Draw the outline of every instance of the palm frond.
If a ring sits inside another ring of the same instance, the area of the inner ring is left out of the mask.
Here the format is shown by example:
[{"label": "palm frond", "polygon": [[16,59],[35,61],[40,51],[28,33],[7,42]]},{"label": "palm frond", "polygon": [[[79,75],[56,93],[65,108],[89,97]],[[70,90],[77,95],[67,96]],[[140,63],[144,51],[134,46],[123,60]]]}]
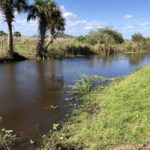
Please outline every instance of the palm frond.
[{"label": "palm frond", "polygon": [[29,9],[28,0],[14,0],[14,7],[16,8],[17,12],[21,13],[19,12],[25,12]]}]

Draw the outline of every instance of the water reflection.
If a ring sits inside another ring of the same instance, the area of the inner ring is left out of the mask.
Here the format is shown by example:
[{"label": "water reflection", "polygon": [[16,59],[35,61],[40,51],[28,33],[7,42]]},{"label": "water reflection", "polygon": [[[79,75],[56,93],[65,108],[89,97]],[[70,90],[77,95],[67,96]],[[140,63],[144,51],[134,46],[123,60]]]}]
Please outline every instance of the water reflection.
[{"label": "water reflection", "polygon": [[28,61],[11,64],[6,64],[0,65],[0,116],[2,116],[4,120],[4,125],[8,128],[14,129],[16,131],[23,131],[32,137],[38,136],[42,134],[50,128],[54,122],[61,120],[69,110],[71,108],[61,107],[55,110],[51,109],[46,109],[51,105],[56,106],[60,106],[68,104],[64,99],[67,95],[64,94],[64,86],[69,84],[73,84],[76,79],[78,79],[81,74],[95,75],[99,75],[107,77],[117,77],[129,73],[133,71],[138,67],[150,63],[150,55],[146,54],[140,54],[136,55],[130,54],[125,55],[115,55],[108,57],[101,57],[103,56],[96,57],[65,59],[62,61],[58,60],[46,61],[47,62],[39,61]]},{"label": "water reflection", "polygon": [[59,77],[58,75],[58,71],[53,63],[54,62],[23,62],[23,65],[20,63],[5,65],[1,66],[0,80],[3,81],[0,85],[0,115],[4,118],[5,124],[8,128],[12,128],[18,131],[24,131],[31,135],[38,134],[36,130],[40,128],[40,122],[43,123],[41,126],[41,130],[45,128],[44,121],[47,125],[50,120],[54,121],[57,120],[58,113],[54,111],[46,110],[47,107],[51,105],[61,105],[63,102],[63,89],[64,85],[62,68],[59,69]]}]

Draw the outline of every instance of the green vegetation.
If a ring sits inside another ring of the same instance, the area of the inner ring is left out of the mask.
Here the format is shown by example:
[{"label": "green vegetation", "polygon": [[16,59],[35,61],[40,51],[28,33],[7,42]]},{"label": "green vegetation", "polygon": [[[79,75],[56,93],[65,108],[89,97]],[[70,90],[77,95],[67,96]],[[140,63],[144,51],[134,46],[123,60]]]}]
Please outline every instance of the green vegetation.
[{"label": "green vegetation", "polygon": [[[71,116],[62,128],[62,124],[53,124],[53,131],[43,137],[43,143],[42,148],[47,150],[52,149],[60,150],[67,149],[85,149],[89,150],[110,149],[120,149],[124,148],[131,149],[150,149],[150,143],[150,85],[149,87],[150,79],[150,66],[145,66],[144,68],[139,70],[134,73],[124,77],[116,79],[106,80],[98,77],[95,84],[92,78],[85,76],[78,80],[72,88],[73,92],[79,96],[81,100],[79,103],[83,103],[77,109],[73,111]],[[9,60],[23,60],[27,58],[35,59],[37,55],[39,59],[72,57],[77,56],[100,55],[108,56],[115,53],[150,52],[150,38],[145,38],[142,34],[138,33],[132,35],[132,40],[125,40],[120,32],[110,28],[103,28],[92,31],[85,36],[73,37],[68,35],[64,36],[65,25],[65,21],[59,6],[52,0],[34,0],[30,6],[27,0],[0,0],[0,10],[8,27],[8,34],[3,31],[0,31],[0,56],[3,57],[0,62],[9,62]],[[15,19],[15,12],[16,13],[27,12],[27,21],[36,20],[38,21],[38,36],[30,37],[22,37],[19,31],[13,33],[13,28],[12,24]],[[12,130],[7,130],[0,126],[0,148],[8,150],[14,145],[17,139]],[[133,64],[137,61],[141,59],[134,56],[131,60]],[[35,144],[33,140],[29,140],[31,144]],[[111,82],[109,85],[105,86],[110,80]],[[98,84],[103,86],[96,88]],[[1,126],[1,116],[0,118],[0,124]]]},{"label": "green vegetation", "polygon": [[7,33],[3,32],[5,31],[0,31],[0,37],[3,36],[7,36]]},{"label": "green vegetation", "polygon": [[149,96],[150,86],[149,87],[150,80],[149,76],[150,72],[150,66],[148,65],[143,68],[131,74],[121,78],[116,79],[112,79],[112,83],[110,85],[101,87],[83,96],[82,97],[83,104],[79,106],[79,108],[73,111],[72,115],[64,125],[61,130],[50,132],[47,136],[43,136],[43,143],[42,150],[52,149],[56,150],[69,149],[84,149],[88,150],[111,149],[149,149],[150,143],[149,138],[150,140],[150,94]]},{"label": "green vegetation", "polygon": [[50,58],[60,58],[80,56],[86,56],[94,54],[94,53],[91,48],[91,46],[86,44],[87,43],[83,43],[78,41],[77,42],[75,38],[59,38],[53,42],[48,48],[48,51]]},{"label": "green vegetation", "polygon": [[[54,1],[50,0],[44,0],[46,1],[40,0],[35,0],[33,4],[29,7],[29,11],[27,19],[28,21],[37,19],[38,21],[38,42],[36,48],[36,55],[41,58],[47,58],[48,56],[47,49],[50,43],[54,42],[53,41],[59,33],[64,31],[64,27],[65,23],[64,24],[64,19],[62,16],[60,9]],[[47,31],[49,31],[49,39],[47,43],[45,43],[46,35]]]},{"label": "green vegetation", "polygon": [[[12,24],[15,19],[15,12],[21,13],[22,12],[26,12],[28,11],[27,21],[38,19],[38,36],[36,49],[36,55],[41,58],[47,58],[48,56],[47,49],[48,47],[58,35],[62,34],[64,30],[65,22],[59,7],[58,6],[53,0],[34,0],[33,4],[29,6],[27,0],[11,0],[13,1],[7,0],[0,0],[0,9],[2,12],[4,16],[6,22],[8,26],[8,36],[7,59],[10,60],[15,60],[14,56],[16,56],[14,50],[14,40],[12,36],[19,37],[22,35],[18,32],[15,32],[14,35],[13,34]],[[47,34],[46,36],[47,31],[49,32],[48,36],[50,36],[46,44],[45,41]],[[1,36],[6,34],[5,33],[1,31]]]},{"label": "green vegetation", "polygon": [[124,40],[121,34],[114,30],[110,28],[101,28],[103,29],[99,29],[95,31],[92,31],[88,34],[87,39],[87,43],[92,44],[90,45],[101,44],[109,44],[107,43],[115,44],[113,43],[119,44],[124,42]]},{"label": "green vegetation", "polygon": [[[52,0],[34,0],[30,6],[27,0],[11,0],[13,1],[5,0],[0,0],[0,9],[3,15],[8,26],[8,39],[6,39],[6,33],[0,30],[0,53],[2,57],[7,56],[7,58],[1,60],[15,60],[14,56],[18,56],[22,55],[28,58],[35,58],[36,55],[39,59],[54,58],[60,58],[81,55],[89,55],[93,54],[100,55],[108,55],[120,52],[124,53],[127,52],[146,52],[150,50],[150,39],[144,37],[139,33],[133,35],[131,40],[124,40],[122,34],[115,30],[107,27],[106,28],[102,28],[92,31],[85,36],[74,37],[68,36],[64,36],[65,24],[65,20],[63,17],[60,7]],[[22,12],[26,12],[28,13],[27,17],[27,21],[34,20],[38,20],[38,34],[37,38],[32,39],[33,43],[29,42],[29,39],[31,39],[31,37],[23,39],[17,40],[13,37],[21,37],[21,33],[17,31],[13,33],[12,23],[15,21],[15,12],[21,13]],[[55,39],[61,37],[65,43],[61,43],[54,42]],[[19,52],[21,55],[16,54],[15,52]],[[67,42],[69,38],[69,43]],[[31,44],[27,44],[28,42]]]},{"label": "green vegetation", "polygon": [[132,36],[132,41],[136,42],[140,42],[144,40],[145,40],[145,39],[142,34],[138,33],[134,34]]},{"label": "green vegetation", "polygon": [[[59,37],[56,39],[51,43],[49,45],[47,49],[48,57],[51,58],[59,58],[72,57],[79,56],[98,55],[108,55],[118,53],[128,53],[149,52],[150,50],[150,39],[146,38],[143,38],[145,39],[138,42],[137,42],[130,40],[126,40],[122,43],[121,44],[113,42],[114,40],[111,41],[113,43],[109,42],[98,44],[92,45],[87,42],[87,37]],[[14,50],[21,55],[27,58],[32,59],[36,59],[36,48],[38,37],[34,36],[36,37],[14,37]],[[3,57],[7,55],[7,50],[6,52],[7,46],[7,38],[5,35],[4,37],[0,37],[0,56]],[[45,43],[49,43],[49,38],[45,38]],[[110,38],[106,39],[108,38],[104,39],[107,41]]]},{"label": "green vegetation", "polygon": [[17,37],[21,37],[21,33],[17,31],[15,32],[14,32],[13,36]]},{"label": "green vegetation", "polygon": [[13,59],[14,55],[13,57],[14,53],[13,40],[12,25],[13,20],[14,22],[15,16],[15,12],[20,13],[24,11],[27,11],[28,6],[27,8],[28,3],[27,5],[27,0],[10,0],[12,1],[8,0],[0,0],[0,10],[1,10],[3,14],[8,27],[8,51],[7,53],[9,54],[7,54],[10,59]]},{"label": "green vegetation", "polygon": [[76,37],[76,40],[80,42],[85,42],[86,41],[86,37],[84,36],[80,36]]},{"label": "green vegetation", "polygon": [[83,77],[82,75],[82,78],[76,82],[74,86],[72,88],[73,92],[77,94],[83,95],[88,93],[92,90],[92,86],[90,78],[88,76],[84,75]]}]

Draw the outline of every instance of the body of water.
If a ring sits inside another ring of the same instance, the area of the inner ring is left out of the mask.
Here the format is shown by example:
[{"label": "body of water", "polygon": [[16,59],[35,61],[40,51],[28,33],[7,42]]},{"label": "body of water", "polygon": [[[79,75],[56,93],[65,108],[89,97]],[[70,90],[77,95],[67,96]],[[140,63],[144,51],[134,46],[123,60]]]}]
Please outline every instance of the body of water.
[{"label": "body of water", "polygon": [[[96,56],[83,58],[70,58],[62,60],[40,61],[27,61],[19,62],[11,64],[0,64],[0,115],[3,119],[4,126],[9,129],[12,129],[16,132],[22,132],[28,136],[32,138],[38,137],[47,132],[52,126],[52,124],[62,120],[71,108],[66,100],[64,99],[70,95],[65,94],[65,86],[73,84],[76,79],[79,79],[80,76],[84,74],[89,75],[97,75],[104,76],[109,78],[114,77],[118,77],[129,73],[146,64],[150,64],[150,55],[146,54],[128,54],[124,55],[118,55],[107,57],[100,57]],[[52,109],[51,106],[61,106],[56,109]]]}]

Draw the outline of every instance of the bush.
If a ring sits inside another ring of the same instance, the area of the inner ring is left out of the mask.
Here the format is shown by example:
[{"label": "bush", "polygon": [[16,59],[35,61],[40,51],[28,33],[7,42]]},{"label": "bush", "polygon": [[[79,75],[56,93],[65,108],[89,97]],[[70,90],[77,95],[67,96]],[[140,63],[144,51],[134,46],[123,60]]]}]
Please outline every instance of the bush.
[{"label": "bush", "polygon": [[134,33],[136,34],[132,35],[132,41],[136,42],[140,42],[144,40],[145,40],[145,39],[142,34],[138,33]]},{"label": "bush", "polygon": [[17,37],[21,37],[21,33],[17,31],[18,32],[14,32],[14,36]]},{"label": "bush", "polygon": [[79,36],[75,39],[80,42],[85,42],[86,38],[85,36]]},{"label": "bush", "polygon": [[124,42],[124,40],[121,34],[114,30],[109,28],[101,28],[103,29],[99,29],[95,31],[92,31],[88,34],[87,39],[86,41],[90,44],[92,45],[99,44],[119,44]]},{"label": "bush", "polygon": [[112,38],[115,42],[116,43],[120,44],[124,42],[124,40],[122,34],[118,32],[115,30],[108,28],[104,28],[100,30],[102,33],[107,35]]}]

